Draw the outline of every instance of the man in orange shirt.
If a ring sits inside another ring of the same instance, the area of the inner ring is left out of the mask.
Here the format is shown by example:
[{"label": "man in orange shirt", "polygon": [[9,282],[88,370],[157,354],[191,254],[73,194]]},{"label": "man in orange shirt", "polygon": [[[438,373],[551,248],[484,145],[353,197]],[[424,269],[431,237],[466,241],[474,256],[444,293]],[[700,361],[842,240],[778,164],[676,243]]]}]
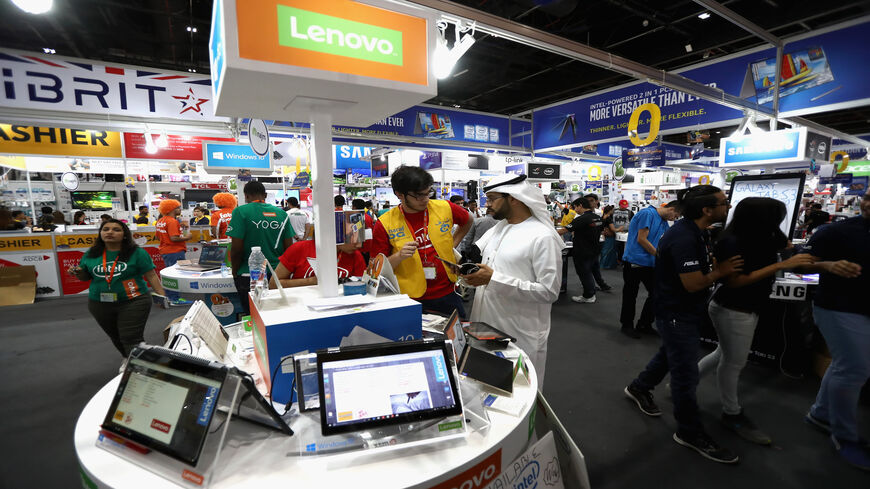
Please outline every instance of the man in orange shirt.
[{"label": "man in orange shirt", "polygon": [[211,213],[211,228],[212,234],[215,239],[227,239],[226,235],[227,227],[231,219],[233,210],[237,205],[237,199],[232,193],[222,192],[213,196],[212,200],[218,209]]},{"label": "man in orange shirt", "polygon": [[[186,250],[186,241],[190,240],[191,236],[188,230],[189,226],[186,222],[179,222],[178,217],[181,213],[181,203],[173,198],[160,202],[158,209],[162,217],[156,222],[156,235],[159,241],[159,252],[166,267],[174,266],[176,262],[185,258]],[[180,297],[180,293],[167,290],[167,298],[176,302]]]}]

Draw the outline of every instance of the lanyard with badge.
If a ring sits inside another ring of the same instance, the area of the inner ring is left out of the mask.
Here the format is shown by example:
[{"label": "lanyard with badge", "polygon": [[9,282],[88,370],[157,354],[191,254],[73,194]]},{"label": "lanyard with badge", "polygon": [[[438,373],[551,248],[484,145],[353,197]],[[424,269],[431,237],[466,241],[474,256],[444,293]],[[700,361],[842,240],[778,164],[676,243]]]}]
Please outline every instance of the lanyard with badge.
[{"label": "lanyard with badge", "polygon": [[[111,283],[114,277],[115,269],[119,259],[120,253],[116,257],[112,265],[111,271],[108,271],[107,266],[107,254],[104,249],[102,265],[104,273],[106,273],[105,278],[110,291],[111,289]],[[100,293],[100,302],[117,302],[117,294],[110,292]]]},{"label": "lanyard with badge", "polygon": [[[436,264],[429,261],[429,257],[424,257],[424,253],[419,253],[421,259],[425,280],[434,280],[436,277]],[[429,225],[428,206],[424,213],[423,231],[425,232],[427,237],[429,233]],[[411,230],[411,226],[406,217],[403,206],[399,205],[407,227]],[[437,251],[432,243],[431,238],[428,239],[437,260]]]}]

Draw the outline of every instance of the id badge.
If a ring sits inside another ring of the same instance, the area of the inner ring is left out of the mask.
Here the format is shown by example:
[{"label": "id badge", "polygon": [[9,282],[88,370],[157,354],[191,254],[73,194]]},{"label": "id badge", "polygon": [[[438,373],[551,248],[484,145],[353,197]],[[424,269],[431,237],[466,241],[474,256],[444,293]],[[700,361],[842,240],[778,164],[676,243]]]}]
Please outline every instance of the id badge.
[{"label": "id badge", "polygon": [[116,302],[117,300],[117,294],[115,293],[100,293],[100,301],[103,302]]},{"label": "id badge", "polygon": [[426,280],[434,280],[436,277],[436,270],[434,266],[424,266],[423,270],[424,272],[424,276]]}]

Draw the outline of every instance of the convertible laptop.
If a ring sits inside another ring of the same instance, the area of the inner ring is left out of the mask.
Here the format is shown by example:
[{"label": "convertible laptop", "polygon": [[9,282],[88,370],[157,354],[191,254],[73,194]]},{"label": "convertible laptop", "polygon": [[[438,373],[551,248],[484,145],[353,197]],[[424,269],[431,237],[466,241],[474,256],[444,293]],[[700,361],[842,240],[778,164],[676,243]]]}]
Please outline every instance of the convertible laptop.
[{"label": "convertible laptop", "polygon": [[332,349],[318,352],[318,376],[322,435],[327,435],[364,430],[462,414],[462,407],[458,387],[449,359],[452,352],[445,342],[432,340],[374,344],[340,349]]},{"label": "convertible laptop", "polygon": [[197,264],[180,264],[176,267],[181,270],[200,272],[220,269],[226,258],[227,248],[221,245],[209,244],[204,245]]}]

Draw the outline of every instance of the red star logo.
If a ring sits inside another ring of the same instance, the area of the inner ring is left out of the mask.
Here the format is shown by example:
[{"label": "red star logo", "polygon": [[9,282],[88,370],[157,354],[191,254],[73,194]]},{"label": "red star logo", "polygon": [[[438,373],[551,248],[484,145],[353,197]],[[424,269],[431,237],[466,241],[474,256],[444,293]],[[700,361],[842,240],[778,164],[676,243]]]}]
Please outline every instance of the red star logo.
[{"label": "red star logo", "polygon": [[197,98],[191,88],[189,88],[189,93],[185,96],[172,96],[182,103],[182,109],[178,114],[182,114],[190,110],[202,114],[201,105],[210,100],[206,98]]}]

